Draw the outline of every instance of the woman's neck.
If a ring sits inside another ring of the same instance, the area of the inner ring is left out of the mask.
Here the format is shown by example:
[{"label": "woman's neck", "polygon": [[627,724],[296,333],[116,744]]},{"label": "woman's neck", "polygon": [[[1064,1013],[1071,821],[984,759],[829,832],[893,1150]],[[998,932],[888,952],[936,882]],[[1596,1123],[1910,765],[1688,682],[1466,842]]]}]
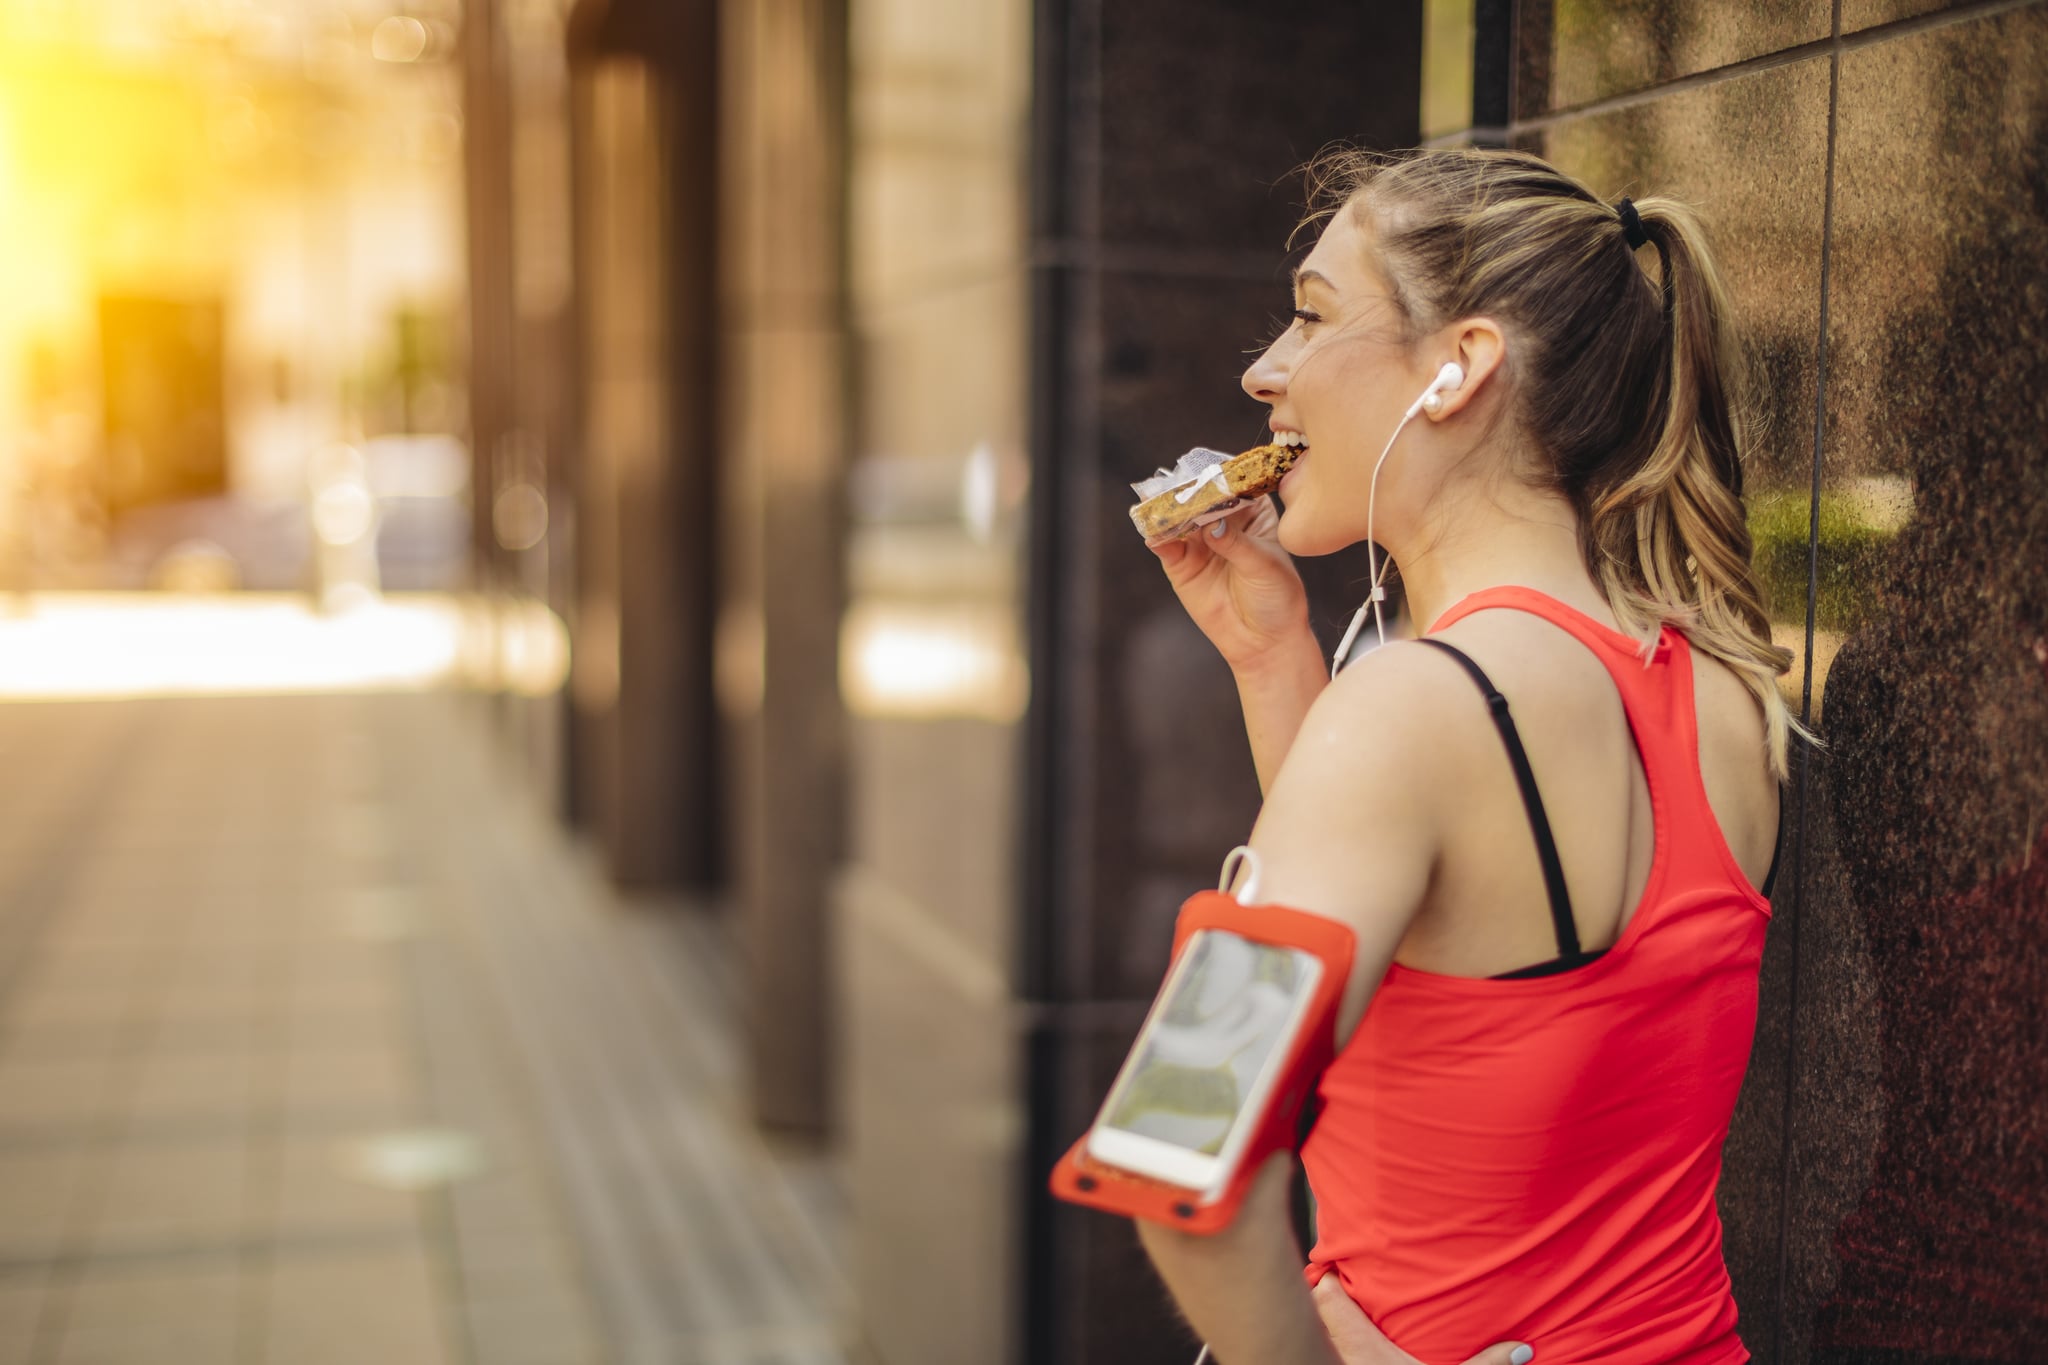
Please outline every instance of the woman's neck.
[{"label": "woman's neck", "polygon": [[1583,562],[1576,518],[1563,498],[1524,489],[1516,494],[1468,503],[1442,524],[1423,528],[1406,554],[1399,545],[1387,546],[1399,567],[1411,619],[1420,633],[1463,597],[1488,587],[1511,584],[1534,588],[1607,622],[1613,615]]}]

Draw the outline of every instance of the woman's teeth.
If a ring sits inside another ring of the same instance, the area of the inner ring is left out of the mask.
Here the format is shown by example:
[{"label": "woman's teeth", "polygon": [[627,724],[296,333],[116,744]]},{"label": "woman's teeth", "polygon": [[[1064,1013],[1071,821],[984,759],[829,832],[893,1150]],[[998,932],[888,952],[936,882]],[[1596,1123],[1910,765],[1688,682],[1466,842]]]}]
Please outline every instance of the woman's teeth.
[{"label": "woman's teeth", "polygon": [[1298,449],[1306,450],[1308,443],[1304,435],[1298,432],[1288,431],[1275,434],[1273,443]]}]

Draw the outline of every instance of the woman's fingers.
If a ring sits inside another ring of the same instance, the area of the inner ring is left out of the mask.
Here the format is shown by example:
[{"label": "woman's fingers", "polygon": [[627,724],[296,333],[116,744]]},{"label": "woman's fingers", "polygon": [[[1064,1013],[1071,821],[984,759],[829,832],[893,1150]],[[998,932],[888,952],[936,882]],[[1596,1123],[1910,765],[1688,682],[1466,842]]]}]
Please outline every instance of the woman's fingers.
[{"label": "woman's fingers", "polygon": [[1470,1358],[1462,1365],[1528,1365],[1534,1355],[1533,1349],[1526,1344],[1509,1341],[1496,1344]]},{"label": "woman's fingers", "polygon": [[1418,1361],[1392,1344],[1344,1290],[1336,1274],[1327,1274],[1313,1287],[1312,1296],[1325,1330],[1344,1365],[1421,1365]]}]

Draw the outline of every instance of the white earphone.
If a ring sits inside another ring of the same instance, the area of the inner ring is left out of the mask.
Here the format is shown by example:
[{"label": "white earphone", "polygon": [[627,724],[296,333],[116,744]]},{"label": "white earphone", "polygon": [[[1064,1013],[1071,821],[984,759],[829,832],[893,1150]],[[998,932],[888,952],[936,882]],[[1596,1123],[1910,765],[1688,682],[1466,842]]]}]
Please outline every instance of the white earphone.
[{"label": "white earphone", "polygon": [[1369,485],[1367,539],[1371,592],[1351,621],[1332,660],[1331,675],[1333,680],[1340,670],[1364,622],[1368,609],[1372,611],[1380,643],[1385,644],[1383,619],[1379,604],[1386,597],[1382,581],[1385,570],[1377,563],[1375,546],[1372,539],[1373,513],[1379,471],[1402,429],[1420,412],[1427,411],[1433,415],[1442,410],[1445,392],[1457,389],[1465,382],[1465,372],[1457,362],[1446,362],[1428,387],[1407,410],[1375,464]]}]

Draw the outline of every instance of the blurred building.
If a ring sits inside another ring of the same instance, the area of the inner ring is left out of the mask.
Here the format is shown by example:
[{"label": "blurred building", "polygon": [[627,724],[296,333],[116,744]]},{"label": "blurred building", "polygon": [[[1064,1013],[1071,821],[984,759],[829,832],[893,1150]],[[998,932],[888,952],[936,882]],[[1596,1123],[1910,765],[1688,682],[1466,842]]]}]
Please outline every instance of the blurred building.
[{"label": "blurred building", "polygon": [[[622,885],[687,887],[719,898],[747,965],[753,1111],[769,1128],[827,1137],[843,1155],[861,1332],[889,1365],[971,1361],[1171,1362],[1188,1353],[1124,1226],[1053,1206],[1041,1178],[1088,1119],[1154,990],[1177,908],[1249,826],[1258,798],[1228,674],[1183,617],[1124,518],[1128,484],[1185,447],[1253,440],[1264,417],[1236,388],[1248,348],[1283,313],[1298,164],[1326,142],[1528,145],[1615,196],[1669,191],[1701,205],[1719,233],[1762,382],[1750,510],[1782,640],[1801,656],[1787,687],[1833,748],[1797,776],[1755,1064],[1729,1147],[1724,1212],[1745,1337],[1761,1360],[1862,1359],[1880,1305],[1896,1360],[2027,1359],[2048,1295],[2038,1204],[2048,1186],[2042,1035],[2012,1013],[2043,990],[2039,837],[2048,741],[2039,332],[2048,5],[1901,0],[1725,6],[1431,0],[1397,6],[1098,3],[1093,0],[470,0],[462,13],[474,544],[504,631],[546,606],[568,623],[574,656],[567,694],[497,698],[506,739]],[[1335,640],[1360,566],[1311,565],[1318,628]],[[1887,1231],[1886,1214],[1931,1188],[1941,1211],[1918,1233]],[[1960,1090],[1914,1070],[1900,1040],[1982,1081]],[[1898,746],[1966,756],[1916,767]],[[1911,1004],[1933,972],[1943,1006]]]},{"label": "blurred building", "polygon": [[5,0],[0,7],[0,413],[0,584],[12,589],[210,584],[280,589],[456,588],[468,574],[460,308],[464,295],[463,219],[457,5],[244,4]]}]

